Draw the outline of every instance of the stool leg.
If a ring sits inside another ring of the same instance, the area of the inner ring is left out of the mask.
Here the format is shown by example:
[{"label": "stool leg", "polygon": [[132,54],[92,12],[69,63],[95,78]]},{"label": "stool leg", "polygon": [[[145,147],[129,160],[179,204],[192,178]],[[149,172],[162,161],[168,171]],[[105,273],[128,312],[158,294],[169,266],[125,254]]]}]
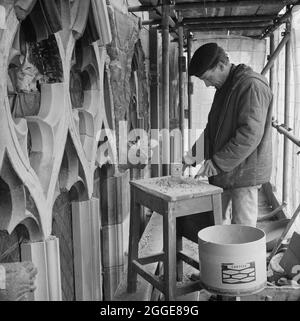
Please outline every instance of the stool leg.
[{"label": "stool leg", "polygon": [[163,243],[165,256],[164,263],[164,279],[165,301],[175,301],[176,297],[176,242],[175,244],[176,236],[176,218],[173,211],[172,207],[169,203],[169,208],[168,213],[164,213],[163,218]]},{"label": "stool leg", "polygon": [[[183,277],[183,261],[177,257],[177,281],[182,281]],[[183,240],[182,236],[177,233],[176,238],[176,247],[177,245],[176,253],[177,253],[183,249]]]},{"label": "stool leg", "polygon": [[135,198],[135,190],[132,186],[131,189],[130,212],[130,218],[129,239],[128,262],[127,287],[127,291],[130,293],[135,292],[137,287],[137,272],[136,272],[132,262],[138,258],[138,247],[140,236],[139,238],[140,228],[140,223],[141,215],[140,217],[141,208],[140,204],[136,203]]},{"label": "stool leg", "polygon": [[215,194],[213,195],[212,196],[213,210],[214,220],[214,224],[217,225],[222,225],[223,221],[222,214],[222,205],[221,194]]}]

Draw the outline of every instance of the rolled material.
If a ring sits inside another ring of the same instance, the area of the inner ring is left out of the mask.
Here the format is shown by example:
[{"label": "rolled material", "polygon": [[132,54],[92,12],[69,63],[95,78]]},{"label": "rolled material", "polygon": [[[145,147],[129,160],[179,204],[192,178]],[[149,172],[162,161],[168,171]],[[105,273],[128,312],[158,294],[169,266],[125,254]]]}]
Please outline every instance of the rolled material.
[{"label": "rolled material", "polygon": [[36,285],[36,289],[30,297],[29,300],[42,301],[49,301],[48,280],[47,261],[46,254],[46,250],[45,241],[40,242],[24,243],[21,244],[21,253],[22,261],[32,261],[36,268],[38,272],[36,276],[35,285]]},{"label": "rolled material", "polygon": [[46,247],[47,266],[48,272],[48,279],[49,297],[50,301],[62,301],[61,280],[60,262],[59,245],[59,240],[56,236],[51,236],[45,241]]}]

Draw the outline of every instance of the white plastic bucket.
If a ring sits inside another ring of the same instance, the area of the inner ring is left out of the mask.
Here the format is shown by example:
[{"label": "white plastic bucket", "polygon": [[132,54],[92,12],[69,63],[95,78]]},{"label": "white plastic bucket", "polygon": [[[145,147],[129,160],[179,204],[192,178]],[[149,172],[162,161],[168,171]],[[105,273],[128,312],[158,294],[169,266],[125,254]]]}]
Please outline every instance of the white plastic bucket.
[{"label": "white plastic bucket", "polygon": [[216,294],[232,296],[239,296],[252,294],[263,290],[266,285],[267,280],[266,261],[266,238],[263,230],[249,226],[235,224],[231,225],[216,225],[205,228],[198,232],[199,257],[200,269],[200,278],[203,285],[209,292]]}]

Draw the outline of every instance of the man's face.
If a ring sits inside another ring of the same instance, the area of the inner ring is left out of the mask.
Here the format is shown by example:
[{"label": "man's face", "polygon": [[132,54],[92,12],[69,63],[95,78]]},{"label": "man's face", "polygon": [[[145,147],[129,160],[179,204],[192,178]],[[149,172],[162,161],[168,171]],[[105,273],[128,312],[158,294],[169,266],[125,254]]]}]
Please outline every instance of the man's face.
[{"label": "man's face", "polygon": [[220,88],[221,87],[223,82],[222,79],[222,71],[220,67],[220,64],[219,64],[213,68],[208,70],[203,74],[199,77],[198,75],[199,80],[200,79],[205,83],[206,87],[208,87],[212,86],[216,88]]}]

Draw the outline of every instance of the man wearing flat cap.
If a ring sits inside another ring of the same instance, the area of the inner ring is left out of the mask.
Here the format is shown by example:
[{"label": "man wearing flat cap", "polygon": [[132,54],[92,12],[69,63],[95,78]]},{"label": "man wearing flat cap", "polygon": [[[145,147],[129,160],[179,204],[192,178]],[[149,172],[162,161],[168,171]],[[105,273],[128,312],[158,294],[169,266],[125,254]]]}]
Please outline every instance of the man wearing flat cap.
[{"label": "man wearing flat cap", "polygon": [[[272,113],[271,109],[272,103],[272,93],[265,77],[253,71],[250,67],[243,64],[236,65],[231,63],[225,51],[215,43],[207,43],[196,50],[189,64],[189,75],[197,77],[203,81],[207,87],[212,86],[216,88],[213,102],[209,113],[206,127],[204,131],[204,155],[205,161],[196,176],[207,176],[210,184],[223,188],[222,201],[223,217],[227,219],[224,223],[228,223],[228,210],[230,202],[232,203],[231,224],[240,224],[256,226],[258,210],[258,187],[270,180],[272,164],[272,148],[271,125]],[[197,140],[192,149],[192,153],[185,154],[185,164],[197,165],[195,161]]]}]

